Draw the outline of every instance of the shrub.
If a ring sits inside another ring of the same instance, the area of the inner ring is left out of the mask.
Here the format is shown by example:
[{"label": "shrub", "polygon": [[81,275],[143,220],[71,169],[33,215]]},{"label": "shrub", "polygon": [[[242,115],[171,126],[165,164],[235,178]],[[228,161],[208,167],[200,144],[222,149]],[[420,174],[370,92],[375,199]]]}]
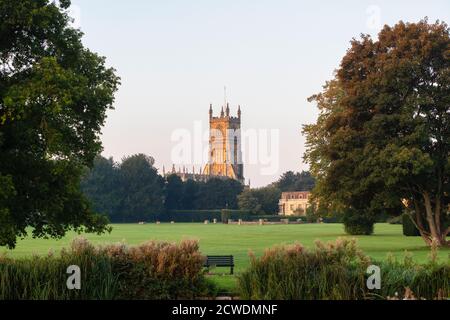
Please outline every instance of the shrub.
[{"label": "shrub", "polygon": [[136,247],[128,248],[122,245],[115,245],[106,247],[103,249],[110,256],[114,257],[112,260],[114,273],[119,275],[119,287],[117,299],[172,299],[187,298],[191,299],[197,296],[207,295],[211,289],[204,277],[203,270],[204,257],[200,254],[197,242],[184,240],[180,244],[172,243],[151,241]]},{"label": "shrub", "polygon": [[324,244],[317,241],[314,250],[309,250],[298,244],[272,248],[266,250],[261,258],[257,260],[252,254],[250,267],[238,277],[238,286],[241,298],[246,299],[358,299],[364,298],[365,272],[370,260],[356,247],[355,240],[338,239],[335,243]]},{"label": "shrub", "polygon": [[[48,256],[40,257],[35,256],[28,259],[19,259],[15,260],[4,257],[0,259],[0,300],[34,300],[101,299],[111,299],[117,294],[117,277],[112,272],[112,265],[109,257],[102,253],[96,251],[90,244],[74,241],[69,250],[62,250],[60,256],[56,257],[50,252]],[[69,265],[76,265],[80,267],[81,271],[81,290],[67,290],[66,283],[68,275],[66,272]]]},{"label": "shrub", "polygon": [[[432,260],[425,264],[416,264],[407,254],[402,262],[392,258],[382,262],[376,263],[381,268],[381,277],[382,281],[380,290],[376,290],[375,294],[385,297],[404,296],[408,288],[418,298],[423,299],[450,298],[450,265],[448,263],[439,263]],[[367,297],[373,295],[373,293],[367,293]]]},{"label": "shrub", "polygon": [[392,224],[400,224],[398,225],[402,224],[403,216],[401,215],[398,216],[390,217],[386,220],[387,223]]},{"label": "shrub", "polygon": [[[87,241],[83,239],[75,239],[68,250],[63,249],[57,258],[53,255],[14,260],[7,258],[0,258],[0,300],[38,299],[42,300],[89,299],[189,299],[214,293],[214,287],[205,279],[202,266],[204,259],[199,252],[197,241],[183,241],[179,244],[162,242],[149,242],[136,247],[128,247],[122,244],[118,244],[101,247],[94,247]],[[67,277],[66,270],[69,265],[78,265],[81,269],[81,290],[68,290],[66,286]]]},{"label": "shrub", "polygon": [[346,234],[355,235],[369,235],[373,233],[374,227],[374,219],[366,214],[360,213],[353,211],[349,211],[344,214],[343,221]]},{"label": "shrub", "polygon": [[[374,299],[392,297],[397,293],[401,296],[407,295],[408,290],[414,293],[416,297],[428,299],[445,298],[450,297],[450,264],[446,263],[440,263],[435,259],[424,265],[417,264],[407,255],[403,261],[391,259],[382,262],[372,261],[357,248],[355,240],[339,239],[334,242],[324,244],[318,241],[313,249],[309,250],[298,244],[267,249],[262,256],[258,259],[251,255],[251,266],[238,277],[238,290],[242,299],[280,299],[285,300],[304,299]],[[366,283],[367,277],[366,270],[371,263],[381,267],[381,290],[368,290]]]},{"label": "shrub", "polygon": [[402,216],[403,235],[408,236],[420,236],[420,233],[411,219],[411,218],[408,214],[404,213]]}]

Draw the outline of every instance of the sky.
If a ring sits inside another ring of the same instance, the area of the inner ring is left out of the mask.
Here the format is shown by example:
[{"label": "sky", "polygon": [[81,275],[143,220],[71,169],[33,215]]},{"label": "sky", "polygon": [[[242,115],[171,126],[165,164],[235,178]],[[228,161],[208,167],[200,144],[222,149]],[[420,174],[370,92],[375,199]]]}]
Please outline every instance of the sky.
[{"label": "sky", "polygon": [[[216,116],[225,100],[224,85],[232,116],[236,114],[237,105],[241,105],[242,115],[241,126],[244,135],[255,133],[257,138],[248,141],[244,151],[244,173],[247,183],[250,178],[252,187],[264,186],[276,180],[283,172],[307,170],[309,166],[302,161],[305,140],[301,133],[302,124],[314,123],[318,114],[315,104],[307,102],[308,97],[321,91],[323,84],[332,77],[347,49],[351,39],[363,33],[375,37],[384,24],[392,25],[399,21],[416,22],[426,16],[433,22],[438,19],[450,23],[450,0],[410,1],[299,1],[191,0],[187,1],[163,0],[158,1],[72,0],[71,15],[75,18],[74,27],[80,27],[85,34],[83,41],[88,48],[107,58],[107,65],[116,69],[122,83],[116,95],[115,110],[110,110],[101,137],[104,148],[103,155],[119,161],[126,155],[142,153],[152,156],[159,171],[173,166],[200,169],[204,160],[194,155],[206,145],[207,137],[195,133],[208,131],[208,110],[211,102]],[[187,146],[189,140],[193,141],[191,157],[180,158],[175,151]],[[196,136],[203,143],[202,148],[194,149]],[[256,158],[249,155],[256,151]]]}]

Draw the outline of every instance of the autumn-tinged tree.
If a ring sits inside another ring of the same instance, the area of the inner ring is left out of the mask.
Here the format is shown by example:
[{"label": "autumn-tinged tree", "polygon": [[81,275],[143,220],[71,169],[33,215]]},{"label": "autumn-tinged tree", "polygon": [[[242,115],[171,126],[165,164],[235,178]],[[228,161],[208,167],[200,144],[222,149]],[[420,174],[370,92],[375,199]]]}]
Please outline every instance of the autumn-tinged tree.
[{"label": "autumn-tinged tree", "polygon": [[101,232],[107,229],[107,218],[94,214],[79,188],[80,178],[85,166],[91,166],[94,158],[101,150],[99,134],[106,117],[106,111],[112,106],[119,81],[113,70],[105,66],[105,59],[83,47],[80,31],[69,26],[70,18],[66,13],[71,1],[29,0],[0,0],[0,246],[14,247],[17,237],[25,236],[30,226],[34,237],[62,237],[68,229],[92,232]]},{"label": "autumn-tinged tree", "polygon": [[351,42],[351,47],[343,59],[334,79],[326,84],[323,92],[309,99],[317,103],[320,113],[317,123],[303,127],[308,141],[305,158],[310,164],[313,175],[317,178],[316,195],[324,203],[370,217],[381,211],[397,212],[402,202],[409,207],[413,220],[427,244],[450,245],[446,238],[450,230],[448,226],[450,190],[450,43],[448,26],[441,22],[430,24],[426,19],[416,23],[406,23],[400,22],[393,27],[385,26],[375,40],[366,35]]}]

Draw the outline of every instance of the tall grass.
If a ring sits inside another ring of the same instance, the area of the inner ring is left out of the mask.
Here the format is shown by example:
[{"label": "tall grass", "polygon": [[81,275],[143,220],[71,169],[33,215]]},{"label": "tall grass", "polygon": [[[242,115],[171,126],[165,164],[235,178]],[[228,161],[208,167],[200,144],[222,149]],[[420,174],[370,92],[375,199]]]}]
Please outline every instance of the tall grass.
[{"label": "tall grass", "polygon": [[391,257],[385,261],[378,263],[380,267],[382,280],[381,289],[374,292],[383,297],[405,296],[405,292],[410,290],[416,298],[432,299],[439,298],[450,298],[450,266],[449,262],[441,263],[436,260],[431,260],[425,264],[417,264],[412,260],[410,255],[406,255],[402,261]]},{"label": "tall grass", "polygon": [[[334,242],[324,243],[317,241],[314,248],[309,250],[299,244],[277,247],[266,250],[259,259],[251,255],[251,266],[238,277],[238,290],[242,299],[294,299],[347,300],[385,297],[404,294],[406,288],[410,288],[418,297],[432,299],[438,296],[449,297],[449,290],[450,268],[448,264],[443,264],[433,261],[426,265],[415,264],[410,258],[400,262],[391,259],[382,263],[372,262],[357,246],[355,240],[338,239]],[[381,267],[381,289],[373,291],[368,289],[366,283],[367,277],[366,270],[371,263]]]},{"label": "tall grass", "polygon": [[[51,254],[44,257],[35,257],[15,260],[4,257],[0,258],[0,300],[26,300],[107,299],[152,299],[193,298],[197,296],[209,294],[213,288],[204,277],[202,269],[203,259],[198,250],[198,244],[193,241],[184,241],[180,243],[149,242],[136,247],[128,247],[122,244],[111,245],[104,247],[95,247],[83,239],[76,239],[68,250],[63,249],[58,257]],[[69,265],[78,265],[81,270],[81,290],[69,290],[66,285],[67,277],[66,270]]]}]

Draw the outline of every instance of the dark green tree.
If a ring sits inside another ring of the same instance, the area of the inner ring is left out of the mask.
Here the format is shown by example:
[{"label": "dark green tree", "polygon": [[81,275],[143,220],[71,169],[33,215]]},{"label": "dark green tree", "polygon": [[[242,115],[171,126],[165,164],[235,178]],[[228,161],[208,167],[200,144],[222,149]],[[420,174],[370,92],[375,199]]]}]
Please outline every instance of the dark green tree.
[{"label": "dark green tree", "polygon": [[108,229],[106,217],[94,214],[79,188],[80,178],[85,166],[90,167],[95,157],[101,150],[99,134],[106,117],[106,111],[112,107],[119,81],[113,70],[105,66],[105,59],[83,47],[81,32],[70,27],[66,10],[70,5],[70,1],[60,1],[59,6],[52,0],[0,0],[0,183],[7,188],[0,192],[0,245],[15,246],[17,238],[27,235],[27,227],[31,227],[33,237],[62,237],[67,230],[94,232],[103,232]]},{"label": "dark green tree", "polygon": [[243,210],[247,210],[257,214],[274,214],[278,213],[279,209],[278,204],[281,196],[281,192],[278,188],[270,186],[260,188],[252,189],[247,189],[242,192],[238,197],[238,201],[239,209]]},{"label": "dark green tree", "polygon": [[184,184],[183,188],[183,192],[181,200],[181,205],[182,209],[187,210],[192,210],[196,208],[196,202],[198,201],[199,185],[198,183],[193,180],[189,179]]},{"label": "dark green tree", "polygon": [[184,209],[182,206],[182,200],[184,197],[184,186],[183,182],[179,176],[175,174],[171,174],[166,178],[165,191],[164,190],[165,198],[164,205],[166,210],[175,210]]},{"label": "dark green tree", "polygon": [[243,186],[238,180],[230,179],[212,178],[206,182],[200,183],[197,203],[196,205],[197,209],[221,209],[225,208],[232,209],[237,209],[238,207],[237,197],[243,190]]},{"label": "dark green tree", "polygon": [[275,182],[270,185],[277,188],[282,192],[297,191],[309,191],[313,189],[315,184],[315,180],[312,176],[309,171],[303,171],[300,173],[291,171],[287,171]]},{"label": "dark green tree", "polygon": [[238,197],[238,206],[240,210],[248,211],[255,214],[259,214],[263,213],[261,204],[254,191],[255,190],[247,189],[249,190],[244,190]]},{"label": "dark green tree", "polygon": [[163,195],[164,179],[158,173],[154,165],[154,158],[143,154],[137,154],[123,158],[119,168],[119,176],[120,184],[117,189],[120,195],[120,205],[118,215],[125,221],[145,221],[153,215],[157,215],[163,211],[163,205],[164,193]]},{"label": "dark green tree", "polygon": [[[413,211],[411,217],[427,244],[450,245],[446,238],[450,230],[448,226],[450,191],[450,43],[448,26],[444,23],[429,24],[426,19],[416,23],[399,23],[393,27],[385,26],[375,40],[366,35],[353,40],[337,71],[336,78],[326,84],[323,92],[310,98],[319,106],[320,114],[316,124],[305,126],[304,131],[307,137],[307,151],[305,156],[317,181],[315,192],[321,204],[328,203],[349,213],[364,216],[366,220],[383,211],[401,213],[402,202]],[[348,219],[356,224],[358,219]]]},{"label": "dark green tree", "polygon": [[88,169],[81,182],[81,188],[84,193],[92,204],[94,211],[107,215],[111,221],[118,221],[122,220],[118,216],[118,208],[120,207],[121,195],[119,191],[121,185],[120,172],[112,157],[108,159],[101,156],[96,156],[92,169]]}]

